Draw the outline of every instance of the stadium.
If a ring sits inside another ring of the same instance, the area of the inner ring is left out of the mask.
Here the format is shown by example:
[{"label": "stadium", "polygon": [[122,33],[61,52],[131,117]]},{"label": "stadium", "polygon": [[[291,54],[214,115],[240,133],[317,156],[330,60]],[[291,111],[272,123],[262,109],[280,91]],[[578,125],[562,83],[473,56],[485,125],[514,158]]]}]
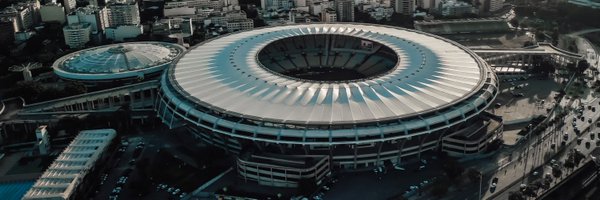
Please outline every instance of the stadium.
[{"label": "stadium", "polygon": [[238,155],[237,170],[242,178],[267,185],[297,188],[303,179],[311,179],[318,185],[331,169],[362,169],[380,165],[386,162],[397,163],[410,158],[419,158],[425,152],[437,150],[462,156],[479,153],[501,133],[501,119],[485,111],[495,98],[498,91],[498,81],[490,66],[472,51],[450,40],[423,32],[387,26],[355,23],[315,24],[275,26],[234,33],[209,40],[193,47],[175,62],[163,75],[156,109],[161,120],[171,127],[187,126],[198,139]]},{"label": "stadium", "polygon": [[146,78],[158,77],[165,68],[170,65],[172,61],[181,55],[186,49],[182,46],[175,44],[163,42],[130,42],[101,46],[82,50],[68,54],[56,60],[53,65],[54,71],[60,78],[68,80],[84,82],[90,84],[121,82],[132,82],[142,80]]}]

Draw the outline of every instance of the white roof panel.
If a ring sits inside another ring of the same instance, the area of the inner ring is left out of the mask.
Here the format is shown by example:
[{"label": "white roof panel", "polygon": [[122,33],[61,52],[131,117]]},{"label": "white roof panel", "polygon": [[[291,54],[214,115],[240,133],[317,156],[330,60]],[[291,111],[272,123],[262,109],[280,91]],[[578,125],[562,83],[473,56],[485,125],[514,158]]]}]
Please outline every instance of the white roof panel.
[{"label": "white roof panel", "polygon": [[[383,26],[351,23],[325,24],[310,24],[270,27],[231,34],[208,41],[196,46],[179,59],[176,65],[169,72],[170,82],[191,101],[236,116],[267,121],[314,124],[352,123],[374,121],[411,116],[441,109],[459,102],[469,97],[483,85],[483,75],[484,67],[473,52],[449,40],[436,36],[412,30]],[[311,34],[337,34],[357,37],[386,45],[399,56],[399,61],[393,70],[381,76],[343,82],[323,82],[290,78],[265,69],[258,61],[257,55],[260,50],[270,43],[283,38]]]}]

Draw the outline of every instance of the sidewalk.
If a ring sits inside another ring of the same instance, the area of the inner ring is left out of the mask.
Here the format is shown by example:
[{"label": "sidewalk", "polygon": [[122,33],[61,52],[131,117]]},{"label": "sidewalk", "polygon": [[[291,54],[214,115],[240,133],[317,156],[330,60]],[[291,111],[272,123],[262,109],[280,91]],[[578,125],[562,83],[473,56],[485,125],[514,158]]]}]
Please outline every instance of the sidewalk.
[{"label": "sidewalk", "polygon": [[[543,136],[542,140],[537,140],[537,138],[532,138],[526,150],[524,151],[517,151],[517,160],[512,162],[503,170],[499,169],[495,176],[499,179],[496,193],[486,192],[484,199],[505,199],[503,198],[499,198],[504,191],[513,187],[514,185],[528,177],[529,176],[523,176],[529,174],[534,170],[535,170],[557,156],[562,157],[564,153],[553,150],[548,147],[552,144],[556,144],[556,148],[570,149],[577,137],[573,132],[571,124],[567,123],[562,127],[549,127],[549,129]],[[590,127],[593,123],[591,124],[577,120],[578,126],[583,132]],[[566,146],[560,147],[559,144],[562,140],[562,133],[569,133],[569,137]],[[584,116],[592,116],[594,120],[592,121],[597,121],[600,116],[598,112],[589,113],[590,111],[586,109]],[[564,121],[569,122],[573,117],[572,114],[566,117]],[[531,144],[534,141],[540,141],[539,143]],[[599,100],[595,100],[593,102],[595,103]],[[585,136],[586,134],[581,134]],[[545,174],[545,172],[540,174]]]}]

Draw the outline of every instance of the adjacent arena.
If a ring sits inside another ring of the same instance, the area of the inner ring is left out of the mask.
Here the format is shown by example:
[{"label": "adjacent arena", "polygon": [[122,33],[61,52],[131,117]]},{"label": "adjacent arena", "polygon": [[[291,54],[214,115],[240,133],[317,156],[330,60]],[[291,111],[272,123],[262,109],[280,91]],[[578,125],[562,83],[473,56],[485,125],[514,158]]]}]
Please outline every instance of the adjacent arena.
[{"label": "adjacent arena", "polygon": [[64,56],[59,59],[53,64],[54,72],[61,78],[69,80],[80,81],[88,83],[108,82],[121,81],[137,81],[160,75],[163,69],[170,65],[172,61],[184,53],[186,49],[182,46],[175,44],[163,42],[133,42],[129,43],[123,43],[101,46],[82,50]]},{"label": "adjacent arena", "polygon": [[175,62],[161,80],[159,99],[156,106],[159,117],[171,127],[187,126],[199,139],[239,155],[237,172],[246,180],[254,180],[262,184],[297,188],[299,179],[312,178],[319,183],[329,169],[364,168],[383,164],[387,162],[398,163],[408,157],[420,157],[423,152],[440,149],[459,156],[482,152],[488,143],[501,133],[501,120],[485,111],[497,95],[498,81],[490,66],[472,51],[454,42],[441,37],[417,31],[387,26],[354,23],[334,24],[318,24],[276,26],[229,34],[196,45]]}]

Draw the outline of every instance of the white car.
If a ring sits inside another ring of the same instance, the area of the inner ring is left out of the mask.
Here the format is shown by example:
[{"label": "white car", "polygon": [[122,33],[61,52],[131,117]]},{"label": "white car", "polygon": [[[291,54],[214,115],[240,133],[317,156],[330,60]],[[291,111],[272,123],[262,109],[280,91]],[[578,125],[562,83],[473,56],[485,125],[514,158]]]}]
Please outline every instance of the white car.
[{"label": "white car", "polygon": [[186,196],[188,194],[184,192],[180,194],[179,197],[180,198],[182,198]]},{"label": "white car", "polygon": [[398,165],[394,165],[394,169],[401,171],[405,171],[405,168],[402,167]]}]

